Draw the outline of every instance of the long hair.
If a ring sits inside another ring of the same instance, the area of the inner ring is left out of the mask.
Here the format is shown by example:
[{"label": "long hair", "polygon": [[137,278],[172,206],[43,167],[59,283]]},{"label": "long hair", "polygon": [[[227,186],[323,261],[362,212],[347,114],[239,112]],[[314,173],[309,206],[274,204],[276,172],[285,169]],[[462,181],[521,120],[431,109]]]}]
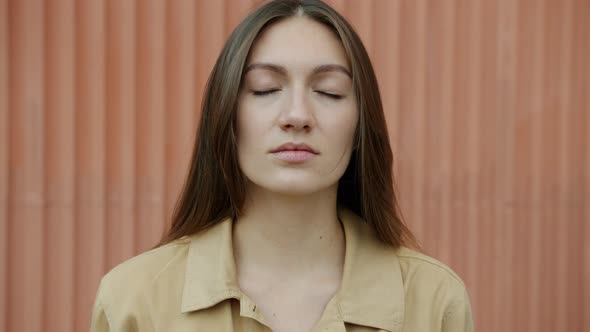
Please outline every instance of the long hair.
[{"label": "long hair", "polygon": [[377,80],[370,60],[361,40],[350,24],[330,6],[318,0],[275,0],[267,3],[250,13],[233,31],[226,42],[214,66],[206,84],[202,105],[202,113],[194,147],[189,173],[172,217],[172,224],[161,240],[160,245],[197,233],[229,217],[235,220],[240,216],[246,193],[246,178],[238,165],[236,134],[236,116],[238,95],[244,68],[250,49],[261,31],[272,23],[295,16],[305,16],[323,24],[336,33],[344,48],[351,66],[354,90],[359,110],[359,122],[354,135],[355,146],[349,164],[338,185],[337,204],[352,210],[372,226],[380,240],[396,248],[403,245],[417,248],[417,241],[402,220],[395,189],[393,175],[393,159]]}]

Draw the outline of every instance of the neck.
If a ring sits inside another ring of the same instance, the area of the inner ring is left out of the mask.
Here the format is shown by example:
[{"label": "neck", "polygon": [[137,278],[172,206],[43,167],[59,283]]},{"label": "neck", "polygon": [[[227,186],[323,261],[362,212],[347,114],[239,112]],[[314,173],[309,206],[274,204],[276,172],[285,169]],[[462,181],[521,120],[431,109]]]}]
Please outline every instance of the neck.
[{"label": "neck", "polygon": [[242,216],[235,222],[233,233],[234,253],[239,274],[252,273],[279,276],[307,275],[319,273],[340,273],[344,259],[344,236],[341,224],[338,219],[336,202],[337,186],[322,191],[299,196],[285,195],[269,192],[257,187],[248,189],[248,200],[245,204]]}]

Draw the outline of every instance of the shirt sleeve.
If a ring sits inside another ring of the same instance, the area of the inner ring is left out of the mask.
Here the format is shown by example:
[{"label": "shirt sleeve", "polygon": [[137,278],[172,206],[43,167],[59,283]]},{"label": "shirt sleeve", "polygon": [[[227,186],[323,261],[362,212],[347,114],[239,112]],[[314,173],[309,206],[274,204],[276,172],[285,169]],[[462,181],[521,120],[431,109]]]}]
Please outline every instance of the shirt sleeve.
[{"label": "shirt sleeve", "polygon": [[469,298],[465,289],[462,295],[454,304],[450,309],[447,315],[443,318],[442,332],[474,332],[474,324]]},{"label": "shirt sleeve", "polygon": [[139,296],[124,294],[122,295],[119,287],[119,294],[115,295],[111,286],[114,282],[106,276],[101,281],[96,296],[92,312],[90,332],[154,332],[153,324],[151,326],[151,317],[146,313],[148,312],[145,308],[145,303],[138,300]]},{"label": "shirt sleeve", "polygon": [[100,289],[99,287],[94,305],[92,315],[91,325],[90,332],[107,332],[111,331],[105,309],[101,300],[100,295]]}]

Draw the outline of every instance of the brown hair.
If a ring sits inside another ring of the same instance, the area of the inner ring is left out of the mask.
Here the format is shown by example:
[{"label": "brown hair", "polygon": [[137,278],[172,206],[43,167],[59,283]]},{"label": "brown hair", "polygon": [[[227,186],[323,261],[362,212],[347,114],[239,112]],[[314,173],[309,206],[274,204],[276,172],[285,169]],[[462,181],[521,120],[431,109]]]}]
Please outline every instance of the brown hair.
[{"label": "brown hair", "polygon": [[234,220],[240,215],[246,194],[245,190],[246,178],[238,164],[236,137],[236,120],[237,100],[243,72],[249,52],[259,33],[274,22],[295,16],[306,16],[325,25],[335,32],[341,41],[352,67],[353,87],[359,109],[359,124],[355,132],[355,146],[348,167],[339,181],[337,203],[348,208],[360,216],[373,227],[380,240],[397,248],[402,245],[417,247],[416,240],[402,220],[396,197],[392,171],[393,161],[377,80],[368,55],[359,37],[350,24],[331,7],[319,0],[275,0],[267,3],[249,14],[233,31],[226,42],[213,68],[205,88],[201,117],[188,176],[173,215],[171,228],[163,235],[160,245],[187,235],[195,234],[231,216]]}]

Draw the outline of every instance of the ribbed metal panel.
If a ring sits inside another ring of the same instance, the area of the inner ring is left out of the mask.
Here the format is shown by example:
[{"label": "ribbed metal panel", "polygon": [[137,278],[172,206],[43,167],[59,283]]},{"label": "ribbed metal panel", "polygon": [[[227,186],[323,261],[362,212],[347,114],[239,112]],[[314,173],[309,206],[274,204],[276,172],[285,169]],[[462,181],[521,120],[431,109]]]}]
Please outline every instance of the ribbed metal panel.
[{"label": "ribbed metal panel", "polygon": [[[590,331],[590,158],[590,1],[586,0],[362,0],[331,0],[335,8],[349,18],[365,42],[377,72],[396,160],[395,168],[404,215],[429,254],[450,265],[467,282],[478,331]],[[206,79],[228,34],[258,0],[229,1],[157,0],[136,1],[0,0],[0,331],[88,331],[91,308],[99,278],[114,265],[152,246],[163,230],[185,176],[200,112],[199,108]]]}]

